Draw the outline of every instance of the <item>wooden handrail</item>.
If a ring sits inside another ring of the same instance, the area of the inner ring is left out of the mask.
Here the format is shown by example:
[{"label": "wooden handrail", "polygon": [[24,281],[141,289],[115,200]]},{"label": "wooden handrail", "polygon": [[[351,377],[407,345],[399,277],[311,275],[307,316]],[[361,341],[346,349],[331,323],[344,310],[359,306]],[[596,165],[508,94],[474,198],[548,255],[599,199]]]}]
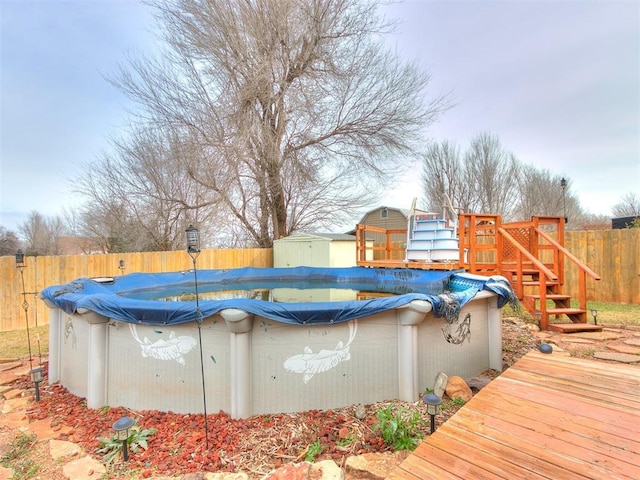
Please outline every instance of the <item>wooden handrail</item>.
[{"label": "wooden handrail", "polygon": [[584,264],[576,257],[570,252],[564,248],[564,247],[543,231],[536,227],[535,228],[536,232],[560,251],[580,269],[590,276],[596,280],[601,280],[600,276]]},{"label": "wooden handrail", "polygon": [[535,267],[543,273],[545,274],[545,276],[551,280],[557,280],[558,278],[556,274],[549,269],[540,261],[534,256],[525,248],[514,238],[508,232],[505,228],[499,226],[498,230],[506,240],[507,240],[523,255],[529,260],[530,260]]}]

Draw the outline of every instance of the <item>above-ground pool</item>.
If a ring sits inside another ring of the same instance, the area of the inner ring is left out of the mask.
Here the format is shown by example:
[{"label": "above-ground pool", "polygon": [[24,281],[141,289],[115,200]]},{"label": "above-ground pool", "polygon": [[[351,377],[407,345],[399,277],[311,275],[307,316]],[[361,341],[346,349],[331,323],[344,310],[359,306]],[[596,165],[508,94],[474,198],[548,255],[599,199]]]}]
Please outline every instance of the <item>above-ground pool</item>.
[{"label": "above-ground pool", "polygon": [[502,370],[500,307],[513,296],[508,283],[503,277],[482,277],[464,273],[405,269],[288,267],[197,271],[197,297],[194,288],[194,271],[154,274],[132,274],[112,278],[82,279],[43,290],[42,297],[50,308],[49,382],[59,382],[75,395],[86,397],[88,407],[123,406],[133,409],[153,409],[186,413],[203,412],[203,374],[207,411],[224,410],[237,419],[259,414],[335,408],[358,403],[366,404],[391,399],[416,401],[425,388],[431,388],[438,372],[469,378],[487,369]]}]

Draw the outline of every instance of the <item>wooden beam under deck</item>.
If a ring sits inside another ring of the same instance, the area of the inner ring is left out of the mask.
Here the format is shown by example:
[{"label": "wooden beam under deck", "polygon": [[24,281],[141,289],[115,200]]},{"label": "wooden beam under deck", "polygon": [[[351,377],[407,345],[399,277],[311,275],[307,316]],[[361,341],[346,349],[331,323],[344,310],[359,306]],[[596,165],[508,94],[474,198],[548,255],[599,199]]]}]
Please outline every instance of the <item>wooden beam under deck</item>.
[{"label": "wooden beam under deck", "polygon": [[461,269],[459,262],[433,262],[415,261],[393,260],[376,260],[374,261],[358,261],[357,266],[381,268],[405,268],[429,270],[443,270],[448,271]]},{"label": "wooden beam under deck", "polygon": [[548,355],[532,351],[483,389],[414,451],[388,478],[393,480],[460,479],[640,479],[640,369],[636,366],[599,362],[552,354]]}]

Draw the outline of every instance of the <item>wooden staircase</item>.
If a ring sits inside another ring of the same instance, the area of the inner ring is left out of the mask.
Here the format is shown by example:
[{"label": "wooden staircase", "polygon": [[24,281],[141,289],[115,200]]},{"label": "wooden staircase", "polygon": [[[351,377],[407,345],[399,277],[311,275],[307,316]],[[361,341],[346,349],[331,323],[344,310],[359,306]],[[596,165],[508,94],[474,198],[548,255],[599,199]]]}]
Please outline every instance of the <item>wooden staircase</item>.
[{"label": "wooden staircase", "polygon": [[[502,275],[510,281],[518,299],[538,322],[541,329],[567,332],[593,330],[602,330],[601,326],[587,324],[586,280],[587,276],[599,281],[599,276],[564,248],[564,217],[535,216],[530,222],[502,223],[499,215],[472,214],[461,214],[459,218],[460,265],[471,273],[483,275]],[[573,263],[579,270],[579,287],[578,308],[571,308],[571,297],[563,293],[565,261]],[[551,318],[559,319],[564,316],[572,323],[552,323]]]}]

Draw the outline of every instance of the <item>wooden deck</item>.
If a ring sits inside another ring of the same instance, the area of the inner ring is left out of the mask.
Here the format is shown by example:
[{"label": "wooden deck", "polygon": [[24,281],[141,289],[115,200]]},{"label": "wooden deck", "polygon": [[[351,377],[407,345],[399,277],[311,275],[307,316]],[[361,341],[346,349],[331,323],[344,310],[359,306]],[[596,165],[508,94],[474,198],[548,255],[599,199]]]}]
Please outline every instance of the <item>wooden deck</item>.
[{"label": "wooden deck", "polygon": [[428,437],[388,478],[393,479],[598,479],[640,479],[640,367],[598,362],[553,354],[547,355],[535,351],[528,354],[482,390],[432,435]]}]

